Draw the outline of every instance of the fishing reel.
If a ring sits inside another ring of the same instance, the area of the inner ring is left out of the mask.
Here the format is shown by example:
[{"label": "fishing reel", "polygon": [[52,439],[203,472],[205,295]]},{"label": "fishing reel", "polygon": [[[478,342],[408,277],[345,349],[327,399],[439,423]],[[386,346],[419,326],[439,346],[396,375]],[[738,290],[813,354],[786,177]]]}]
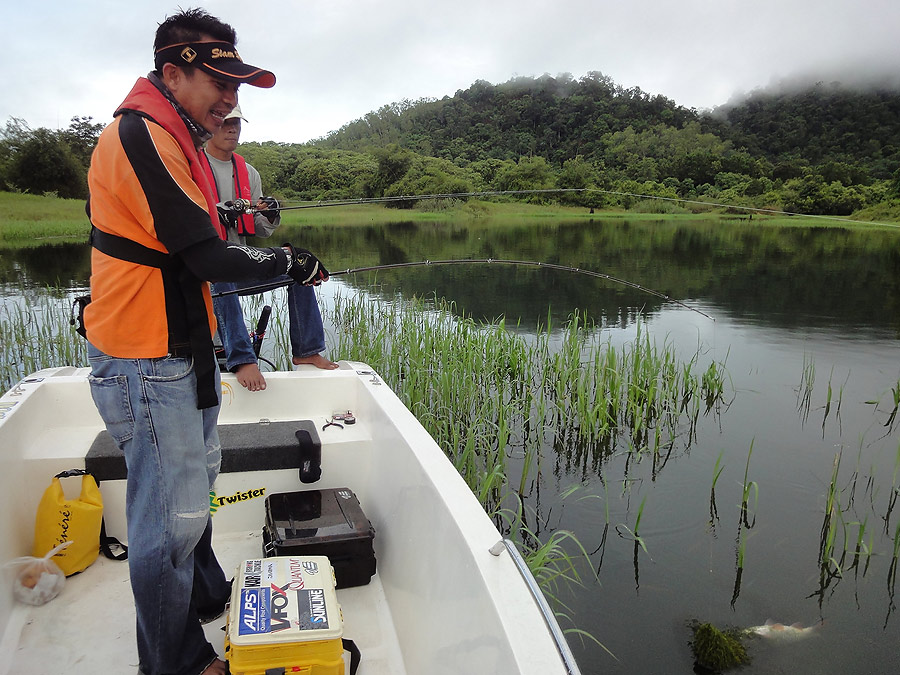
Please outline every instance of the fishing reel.
[{"label": "fishing reel", "polygon": [[238,199],[234,200],[230,200],[216,205],[222,209],[233,212],[237,214],[248,214],[254,212],[253,207],[249,199]]}]

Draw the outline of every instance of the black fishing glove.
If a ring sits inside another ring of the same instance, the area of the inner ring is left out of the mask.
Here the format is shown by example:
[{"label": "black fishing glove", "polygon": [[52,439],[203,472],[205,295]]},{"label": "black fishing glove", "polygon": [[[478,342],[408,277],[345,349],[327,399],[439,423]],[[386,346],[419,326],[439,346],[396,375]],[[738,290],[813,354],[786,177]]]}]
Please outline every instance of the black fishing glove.
[{"label": "black fishing glove", "polygon": [[220,222],[225,229],[232,228],[236,228],[237,224],[237,219],[239,212],[234,209],[231,202],[220,203],[216,205]]},{"label": "black fishing glove", "polygon": [[305,286],[316,286],[329,278],[328,271],[315,255],[306,249],[296,248],[288,242],[282,245],[291,252],[287,274],[298,283]]},{"label": "black fishing glove", "polygon": [[256,207],[259,213],[260,213],[268,219],[273,224],[278,215],[279,203],[275,198],[263,196],[258,200]]}]

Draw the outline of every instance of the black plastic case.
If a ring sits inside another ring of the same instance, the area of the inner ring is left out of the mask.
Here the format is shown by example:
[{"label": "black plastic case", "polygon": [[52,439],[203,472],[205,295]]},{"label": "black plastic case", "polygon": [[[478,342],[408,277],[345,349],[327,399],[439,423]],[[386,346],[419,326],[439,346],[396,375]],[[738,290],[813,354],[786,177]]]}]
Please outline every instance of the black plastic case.
[{"label": "black plastic case", "polygon": [[263,552],[266,557],[297,555],[323,555],[328,557],[334,569],[337,589],[368,584],[376,570],[376,562],[373,545],[375,530],[363,512],[356,496],[349,488],[333,488],[269,494],[266,498],[265,505],[266,522],[263,531]]}]

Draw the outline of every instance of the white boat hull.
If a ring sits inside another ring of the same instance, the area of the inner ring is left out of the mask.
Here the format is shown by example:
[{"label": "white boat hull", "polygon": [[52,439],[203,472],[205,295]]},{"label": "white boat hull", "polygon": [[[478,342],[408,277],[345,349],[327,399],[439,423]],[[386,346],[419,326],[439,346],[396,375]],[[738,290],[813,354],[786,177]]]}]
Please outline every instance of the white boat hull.
[{"label": "white boat hull", "polygon": [[[354,640],[363,654],[359,674],[522,673],[546,674],[578,672],[571,660],[567,665],[553,636],[556,620],[547,620],[507,551],[496,545],[502,537],[457,472],[425,430],[381,379],[364,364],[343,362],[339,371],[323,371],[312,368],[268,374],[266,391],[250,394],[226,374],[220,425],[309,420],[317,424],[322,445],[322,479],[308,488],[351,487],[376,530],[377,572],[369,585],[338,591],[345,620],[345,636]],[[0,593],[0,673],[86,674],[134,672],[137,663],[133,608],[126,564],[101,558],[82,574],[69,578],[61,595],[43,607],[33,608],[14,602],[8,573]],[[62,470],[84,467],[84,457],[103,427],[89,394],[86,369],[63,368],[37,373],[0,398],[0,489],[7,498],[0,541],[0,562],[30,554],[36,505],[51,477]],[[260,556],[264,497],[260,494],[249,499],[226,501],[214,512],[214,545],[226,573],[244,559]],[[226,497],[265,489],[267,493],[303,489],[296,468],[259,472],[223,473],[215,485],[216,495]],[[124,481],[102,481],[107,528],[112,535],[125,539]],[[334,411],[353,410],[357,424],[321,429]],[[211,642],[221,651],[223,639],[220,622],[207,626]]]}]

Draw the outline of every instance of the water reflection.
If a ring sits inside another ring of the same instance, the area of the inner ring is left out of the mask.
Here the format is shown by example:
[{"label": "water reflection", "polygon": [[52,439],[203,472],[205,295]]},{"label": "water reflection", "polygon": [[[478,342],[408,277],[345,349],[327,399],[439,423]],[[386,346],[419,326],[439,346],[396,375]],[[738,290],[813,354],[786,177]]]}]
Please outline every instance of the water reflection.
[{"label": "water reflection", "polygon": [[[398,223],[381,226],[284,227],[280,235],[318,252],[331,270],[426,260],[473,258],[502,258],[541,261],[602,272],[637,283],[688,303],[700,302],[719,315],[754,324],[789,326],[879,326],[900,334],[900,250],[895,233],[834,228],[776,228],[754,223],[596,221],[531,225]],[[517,317],[528,327],[546,321],[548,305],[555,320],[563,320],[576,309],[585,310],[596,320],[620,325],[622,306],[656,314],[665,302],[636,290],[575,274],[535,269],[478,265],[448,268],[436,267],[410,268],[375,273],[386,297],[397,293],[447,297],[476,318]],[[89,276],[89,250],[86,244],[53,244],[34,248],[0,251],[0,284],[84,286]],[[344,277],[350,285],[368,285],[372,275]]]},{"label": "water reflection", "polygon": [[28,288],[65,289],[86,286],[90,273],[90,250],[87,244],[71,243],[57,243],[18,249],[0,249],[0,288],[5,296],[16,292],[22,287]]}]

